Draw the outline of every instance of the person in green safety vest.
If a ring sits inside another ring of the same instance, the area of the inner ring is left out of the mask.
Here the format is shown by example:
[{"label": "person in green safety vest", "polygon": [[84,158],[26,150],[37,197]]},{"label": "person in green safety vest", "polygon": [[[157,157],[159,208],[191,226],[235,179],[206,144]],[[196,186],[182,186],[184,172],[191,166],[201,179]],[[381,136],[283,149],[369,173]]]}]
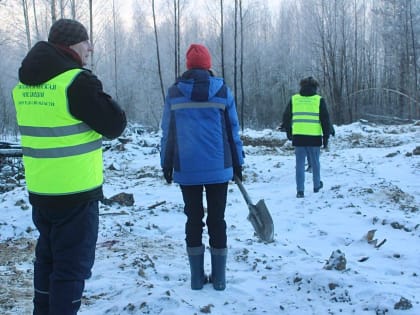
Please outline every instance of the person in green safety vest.
[{"label": "person in green safety vest", "polygon": [[292,96],[283,114],[283,127],[289,140],[292,140],[292,144],[295,148],[296,166],[296,178],[297,198],[303,198],[305,189],[304,185],[305,179],[305,159],[308,158],[308,164],[312,167],[313,183],[313,192],[318,193],[323,186],[320,174],[320,148],[322,145],[327,149],[329,137],[334,132],[331,123],[325,100],[321,96],[317,94],[318,82],[312,77],[308,77],[300,80],[300,92]]},{"label": "person in green safety vest", "polygon": [[35,250],[34,273],[34,306],[33,315],[57,314],[64,315],[76,315],[79,309],[86,279],[90,277],[94,262],[99,220],[99,202],[103,197],[102,185],[103,181],[102,136],[113,139],[121,135],[126,127],[126,114],[117,103],[103,91],[101,81],[90,71],[84,68],[93,49],[86,28],[78,21],[67,19],[60,19],[51,26],[47,41],[41,41],[35,44],[23,60],[19,72],[19,82],[12,92],[21,139],[26,184],[32,209],[32,220],[40,233]]}]

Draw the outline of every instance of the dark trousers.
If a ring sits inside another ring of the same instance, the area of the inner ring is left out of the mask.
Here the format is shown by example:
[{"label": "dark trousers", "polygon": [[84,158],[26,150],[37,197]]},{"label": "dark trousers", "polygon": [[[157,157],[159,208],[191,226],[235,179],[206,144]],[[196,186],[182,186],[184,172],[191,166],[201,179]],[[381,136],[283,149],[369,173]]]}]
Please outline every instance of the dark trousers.
[{"label": "dark trousers", "polygon": [[39,236],[35,250],[34,275],[34,308],[33,315],[75,315],[80,307],[85,280],[91,276],[91,269],[94,262],[99,220],[99,210],[97,201],[93,201],[68,210],[39,208],[34,206],[32,213],[33,221],[39,232]]},{"label": "dark trousers", "polygon": [[227,248],[226,223],[224,217],[226,205],[228,183],[186,186],[181,185],[181,189],[185,206],[184,207],[184,212],[187,216],[187,220],[185,229],[186,233],[186,241],[187,247],[197,247],[202,246],[202,236],[203,228],[205,225],[203,221],[204,216],[203,197],[203,189],[205,188],[206,199],[207,203],[207,217],[206,222],[209,235],[209,243],[212,248]]}]

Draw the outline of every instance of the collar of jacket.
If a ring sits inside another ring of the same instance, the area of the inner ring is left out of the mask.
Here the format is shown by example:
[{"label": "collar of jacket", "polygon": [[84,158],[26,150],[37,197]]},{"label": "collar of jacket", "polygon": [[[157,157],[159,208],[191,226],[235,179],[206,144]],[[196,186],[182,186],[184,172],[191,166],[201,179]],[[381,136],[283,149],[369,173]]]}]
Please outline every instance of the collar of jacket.
[{"label": "collar of jacket", "polygon": [[200,69],[192,69],[188,70],[181,75],[180,80],[187,80],[191,79],[198,80],[207,80],[211,75],[211,74],[208,70]]},{"label": "collar of jacket", "polygon": [[316,94],[317,92],[317,88],[312,86],[305,86],[301,88],[299,94],[303,96],[312,96]]}]

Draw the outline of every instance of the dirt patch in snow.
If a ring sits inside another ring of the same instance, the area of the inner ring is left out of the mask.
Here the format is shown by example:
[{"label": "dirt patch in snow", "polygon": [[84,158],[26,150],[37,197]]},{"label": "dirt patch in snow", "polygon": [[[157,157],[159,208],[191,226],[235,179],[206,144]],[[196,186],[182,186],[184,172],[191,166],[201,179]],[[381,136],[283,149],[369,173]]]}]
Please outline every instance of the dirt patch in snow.
[{"label": "dirt patch in snow", "polygon": [[[32,307],[31,301],[33,293],[33,285],[32,281],[33,275],[32,261],[34,256],[35,240],[24,238],[9,240],[0,243],[0,275],[1,279],[0,286],[0,303],[3,315],[20,314],[30,314]],[[22,301],[29,301],[24,306]]]}]

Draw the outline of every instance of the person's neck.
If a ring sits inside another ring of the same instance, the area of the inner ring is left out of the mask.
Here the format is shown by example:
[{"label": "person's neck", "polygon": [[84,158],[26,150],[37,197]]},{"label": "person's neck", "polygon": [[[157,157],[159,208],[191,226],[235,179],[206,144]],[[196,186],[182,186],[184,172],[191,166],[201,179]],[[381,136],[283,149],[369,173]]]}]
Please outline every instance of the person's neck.
[{"label": "person's neck", "polygon": [[56,44],[54,44],[58,49],[66,55],[70,57],[74,60],[82,67],[84,66],[80,57],[74,50],[67,46]]}]

